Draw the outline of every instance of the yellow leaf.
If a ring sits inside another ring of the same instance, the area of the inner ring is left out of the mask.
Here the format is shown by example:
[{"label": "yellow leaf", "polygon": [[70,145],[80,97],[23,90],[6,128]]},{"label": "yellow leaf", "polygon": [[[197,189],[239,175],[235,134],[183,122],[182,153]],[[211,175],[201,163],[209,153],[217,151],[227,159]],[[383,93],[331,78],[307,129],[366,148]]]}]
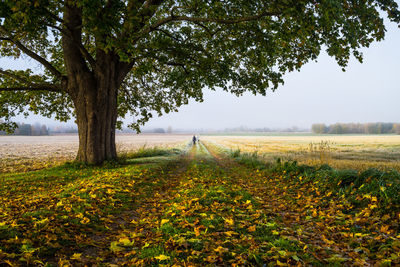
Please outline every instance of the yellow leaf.
[{"label": "yellow leaf", "polygon": [[227,252],[228,250],[229,249],[219,246],[215,249],[214,250],[214,251],[220,253]]},{"label": "yellow leaf", "polygon": [[90,219],[86,217],[85,217],[80,221],[82,224],[86,224],[90,222]]},{"label": "yellow leaf", "polygon": [[226,231],[228,232],[224,232],[224,234],[230,237],[233,235],[238,234],[236,232],[232,231]]},{"label": "yellow leaf", "polygon": [[119,246],[118,247],[118,242],[116,241],[112,242],[111,242],[110,246],[110,250],[113,252],[117,252],[122,251],[125,249],[123,248]]},{"label": "yellow leaf", "polygon": [[382,225],[380,229],[381,232],[383,233],[387,233],[388,235],[389,231],[388,233],[389,226],[387,225]]},{"label": "yellow leaf", "polygon": [[314,209],[312,215],[313,217],[317,217],[318,215],[317,210]]},{"label": "yellow leaf", "polygon": [[369,194],[364,194],[363,197],[369,199],[371,199],[371,195]]},{"label": "yellow leaf", "polygon": [[119,243],[123,245],[124,246],[132,246],[134,242],[133,240],[132,243],[128,237],[122,237],[119,239]]},{"label": "yellow leaf", "polygon": [[80,253],[74,253],[71,257],[71,259],[80,261],[81,259],[82,254]]},{"label": "yellow leaf", "polygon": [[234,224],[234,220],[232,219],[224,219],[227,224],[232,225]]},{"label": "yellow leaf", "polygon": [[162,219],[160,225],[162,225],[169,222],[169,220],[167,219]]},{"label": "yellow leaf", "polygon": [[255,232],[256,230],[256,226],[254,225],[249,227],[246,229],[250,232]]},{"label": "yellow leaf", "polygon": [[194,231],[196,237],[200,236],[201,232],[200,231],[200,227],[196,227],[195,226]]},{"label": "yellow leaf", "polygon": [[278,267],[279,266],[287,266],[287,264],[283,263],[278,260],[276,262]]},{"label": "yellow leaf", "polygon": [[161,255],[154,257],[156,259],[162,261],[170,259],[170,256],[168,256],[161,254]]}]

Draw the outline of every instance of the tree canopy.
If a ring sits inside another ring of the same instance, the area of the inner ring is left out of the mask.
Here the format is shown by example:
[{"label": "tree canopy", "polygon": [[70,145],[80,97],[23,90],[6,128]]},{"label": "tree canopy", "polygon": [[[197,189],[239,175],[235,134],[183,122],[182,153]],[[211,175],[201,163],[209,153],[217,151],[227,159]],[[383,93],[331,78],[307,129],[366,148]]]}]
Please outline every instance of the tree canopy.
[{"label": "tree canopy", "polygon": [[[0,129],[10,129],[13,125],[12,118],[18,114],[34,113],[64,121],[77,116],[79,97],[91,94],[86,89],[90,83],[98,89],[110,79],[116,88],[116,105],[110,105],[110,109],[117,109],[117,117],[121,119],[130,113],[135,119],[130,126],[138,130],[155,112],[159,115],[173,111],[190,100],[202,101],[202,90],[221,88],[239,96],[246,91],[264,95],[269,87],[274,91],[283,81],[282,77],[286,73],[298,69],[311,60],[316,60],[321,50],[325,49],[344,69],[352,55],[362,62],[361,48],[383,39],[385,31],[384,14],[395,23],[400,23],[400,14],[396,0],[286,0],[264,1],[233,0],[229,1],[199,0],[67,0],[63,1],[49,0],[5,0],[0,2],[0,56],[26,60],[30,68],[22,70],[0,68],[0,117],[4,119]],[[102,99],[111,96],[105,91],[94,89],[97,93],[96,100],[101,103]]]}]

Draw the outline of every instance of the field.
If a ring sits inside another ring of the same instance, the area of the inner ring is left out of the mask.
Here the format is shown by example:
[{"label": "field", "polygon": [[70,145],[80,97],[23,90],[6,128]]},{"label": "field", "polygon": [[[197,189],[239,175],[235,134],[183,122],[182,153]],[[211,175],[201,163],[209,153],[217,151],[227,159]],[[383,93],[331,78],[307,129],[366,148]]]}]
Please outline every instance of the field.
[{"label": "field", "polygon": [[[0,172],[24,171],[40,169],[44,167],[56,166],[67,161],[72,161],[76,156],[78,148],[78,135],[57,135],[55,136],[0,136]],[[164,135],[142,134],[138,135],[134,134],[116,135],[116,144],[119,155],[123,155],[131,151],[146,147],[149,148],[156,146],[162,148],[177,146],[190,139],[190,136],[184,135]]]},{"label": "field", "polygon": [[209,136],[202,138],[208,141],[228,149],[257,154],[268,162],[272,162],[279,158],[285,161],[294,160],[302,164],[315,165],[328,164],[335,168],[364,170],[369,168],[388,169],[395,169],[400,170],[400,135],[363,135],[359,136],[355,135],[323,136],[304,136],[289,135],[285,136]]},{"label": "field", "polygon": [[[396,266],[400,263],[400,173],[386,168],[365,170],[361,157],[369,162],[395,164],[396,156],[384,158],[386,151],[398,152],[396,136],[368,137],[337,137],[329,152],[335,148],[352,163],[353,170],[336,169],[326,165],[320,151],[306,151],[309,144],[330,141],[327,137],[238,137],[203,136],[197,145],[190,145],[191,136],[155,135],[119,136],[120,151],[123,156],[119,162],[108,162],[101,166],[91,166],[75,163],[61,163],[73,158],[77,142],[71,137],[48,137],[44,139],[21,139],[31,141],[22,145],[15,143],[18,138],[1,139],[1,155],[13,156],[18,164],[10,163],[0,176],[0,265],[11,266],[255,266],[373,266]],[[308,156],[312,166],[285,160],[293,150],[300,152],[292,157],[300,162],[301,156]],[[57,165],[45,168],[46,158],[39,158],[40,163],[36,166],[35,157],[41,151]],[[37,171],[18,167],[21,155]],[[356,149],[345,153],[345,143]],[[21,150],[18,155],[14,147]]]}]

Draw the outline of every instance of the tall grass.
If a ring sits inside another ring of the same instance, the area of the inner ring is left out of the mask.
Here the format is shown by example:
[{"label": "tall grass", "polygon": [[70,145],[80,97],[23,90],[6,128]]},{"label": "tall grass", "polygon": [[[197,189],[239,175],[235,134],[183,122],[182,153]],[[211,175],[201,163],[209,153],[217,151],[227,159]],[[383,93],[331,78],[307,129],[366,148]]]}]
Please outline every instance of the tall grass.
[{"label": "tall grass", "polygon": [[211,136],[203,137],[203,140],[224,147],[233,151],[238,150],[242,153],[251,153],[255,151],[266,160],[266,162],[273,163],[278,157],[285,161],[296,161],[302,164],[317,166],[323,164],[328,164],[334,168],[343,169],[350,169],[365,170],[370,168],[374,168],[382,170],[396,169],[400,172],[400,136],[394,136],[389,136],[289,136]]},{"label": "tall grass", "polygon": [[336,169],[325,163],[317,166],[312,166],[304,164],[300,164],[296,161],[283,161],[279,158],[272,164],[268,164],[255,153],[243,153],[238,149],[231,152],[229,155],[239,163],[252,168],[263,170],[272,175],[280,175],[285,179],[290,179],[296,183],[310,183],[320,188],[321,192],[332,190],[339,196],[344,197],[357,206],[363,206],[367,205],[365,197],[375,197],[383,203],[381,212],[394,211],[400,211],[400,173],[396,170],[379,170],[375,168],[370,168],[363,171],[352,169]]}]

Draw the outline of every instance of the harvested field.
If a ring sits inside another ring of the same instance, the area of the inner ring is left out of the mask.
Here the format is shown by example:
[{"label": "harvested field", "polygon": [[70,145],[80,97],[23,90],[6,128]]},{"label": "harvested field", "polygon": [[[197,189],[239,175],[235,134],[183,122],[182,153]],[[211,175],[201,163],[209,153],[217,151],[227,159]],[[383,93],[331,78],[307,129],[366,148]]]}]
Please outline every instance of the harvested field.
[{"label": "harvested field", "polygon": [[[77,154],[78,146],[78,135],[55,135],[53,136],[0,136],[0,172],[25,171],[39,169],[46,167],[58,165],[64,162],[73,160]],[[191,135],[143,134],[122,134],[116,136],[116,144],[118,153],[121,154],[131,152],[143,147],[173,147],[178,146],[186,142],[190,141]]]},{"label": "harvested field", "polygon": [[291,136],[209,136],[203,137],[203,139],[217,144],[223,148],[256,154],[263,157],[267,161],[274,161],[278,158],[285,160],[295,160],[303,164],[313,165],[328,164],[335,168],[364,170],[371,167],[381,169],[395,169],[400,170],[400,135],[342,135],[331,136],[315,135],[305,136],[293,135]]}]

